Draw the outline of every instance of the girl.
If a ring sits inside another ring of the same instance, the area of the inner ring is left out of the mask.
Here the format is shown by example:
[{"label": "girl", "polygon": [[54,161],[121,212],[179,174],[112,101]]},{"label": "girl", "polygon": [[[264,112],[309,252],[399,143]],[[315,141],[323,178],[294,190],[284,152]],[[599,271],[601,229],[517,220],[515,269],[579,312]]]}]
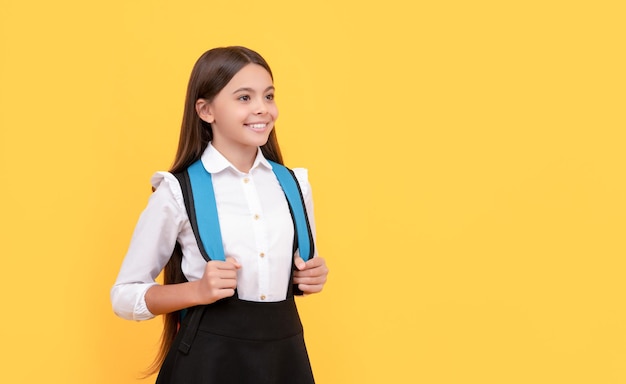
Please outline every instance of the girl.
[{"label": "girl", "polygon": [[[297,169],[281,175],[282,159],[274,128],[278,113],[274,98],[273,76],[268,64],[258,53],[243,47],[228,47],[209,50],[201,56],[194,66],[188,86],[179,145],[171,172],[158,172],[151,178],[154,191],[136,227],[126,256],[111,294],[114,312],[125,319],[145,320],[164,313],[165,321],[161,349],[150,373],[159,372],[157,384],[232,383],[314,383],[293,294],[320,292],[324,286],[328,272],[324,259],[315,256],[313,206],[306,170]],[[289,177],[293,177],[299,198],[290,200],[287,186]],[[164,268],[165,285],[154,282]]]}]

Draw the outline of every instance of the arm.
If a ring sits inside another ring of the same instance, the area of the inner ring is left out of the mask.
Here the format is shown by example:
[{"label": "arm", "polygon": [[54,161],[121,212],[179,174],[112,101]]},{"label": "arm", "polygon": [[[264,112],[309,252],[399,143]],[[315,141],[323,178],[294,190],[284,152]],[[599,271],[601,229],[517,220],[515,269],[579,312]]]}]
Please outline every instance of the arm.
[{"label": "arm", "polygon": [[141,214],[135,227],[131,241],[114,285],[111,290],[111,299],[114,312],[120,317],[131,320],[147,320],[155,316],[148,308],[145,301],[145,294],[153,286],[158,285],[155,280],[171,256],[185,218],[182,200],[182,194],[177,201],[174,186],[179,188],[178,183],[171,174],[156,174],[153,184],[156,189],[150,196],[147,206]]},{"label": "arm", "polygon": [[232,257],[227,257],[225,261],[212,261],[208,262],[203,276],[200,280],[178,284],[160,285],[154,285],[148,289],[145,295],[145,300],[147,307],[152,314],[156,315],[163,314],[198,305],[209,304],[227,297],[233,296],[236,285],[237,269],[241,268],[238,262]]},{"label": "arm", "polygon": [[152,195],[135,228],[131,242],[116,282],[111,291],[111,298],[115,313],[124,318],[135,320],[146,320],[162,314],[201,304],[209,304],[223,298],[233,295],[236,284],[236,270],[241,267],[234,258],[228,256],[226,261],[212,261],[207,263],[202,277],[196,281],[177,284],[159,285],[155,280],[169,260],[182,230],[188,223],[180,186],[172,174],[160,173],[153,178],[153,184],[156,189]]}]

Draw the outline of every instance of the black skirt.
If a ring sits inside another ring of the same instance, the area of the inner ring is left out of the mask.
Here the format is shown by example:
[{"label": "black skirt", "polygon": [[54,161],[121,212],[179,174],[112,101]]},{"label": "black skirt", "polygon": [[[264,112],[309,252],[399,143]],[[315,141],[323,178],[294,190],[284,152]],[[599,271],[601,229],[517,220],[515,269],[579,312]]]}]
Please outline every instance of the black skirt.
[{"label": "black skirt", "polygon": [[301,321],[292,295],[284,301],[264,303],[239,300],[236,296],[212,304],[192,308],[184,318],[177,336],[165,360],[157,379],[156,384],[286,384],[304,384],[315,383],[304,341]]}]

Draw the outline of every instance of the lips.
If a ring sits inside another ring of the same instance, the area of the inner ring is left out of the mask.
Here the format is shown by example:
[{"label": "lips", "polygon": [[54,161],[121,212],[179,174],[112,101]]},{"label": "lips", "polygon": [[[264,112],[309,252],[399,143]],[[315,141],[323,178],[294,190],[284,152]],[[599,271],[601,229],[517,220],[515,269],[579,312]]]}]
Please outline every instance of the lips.
[{"label": "lips", "polygon": [[263,131],[271,125],[268,123],[251,123],[249,124],[245,124],[246,127],[252,130],[257,131]]}]

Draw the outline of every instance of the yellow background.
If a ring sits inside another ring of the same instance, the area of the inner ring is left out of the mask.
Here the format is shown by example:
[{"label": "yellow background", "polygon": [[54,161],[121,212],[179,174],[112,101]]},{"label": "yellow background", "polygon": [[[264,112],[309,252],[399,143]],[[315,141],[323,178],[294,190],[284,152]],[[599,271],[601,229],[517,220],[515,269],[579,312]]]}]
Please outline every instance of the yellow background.
[{"label": "yellow background", "polygon": [[625,13],[622,1],[267,1],[40,1],[0,0],[0,216],[1,272],[0,381],[7,383],[136,383],[140,372],[153,358],[162,323],[159,319],[138,324],[114,317],[108,297],[137,219],[150,194],[149,178],[154,171],[170,167],[178,137],[185,88],[192,65],[202,52],[217,45],[246,45],[261,52],[273,67],[281,116],[277,128],[288,166],[308,166],[315,196],[319,249],[332,270],[324,294],[298,300],[318,383],[626,383],[626,254]]}]

